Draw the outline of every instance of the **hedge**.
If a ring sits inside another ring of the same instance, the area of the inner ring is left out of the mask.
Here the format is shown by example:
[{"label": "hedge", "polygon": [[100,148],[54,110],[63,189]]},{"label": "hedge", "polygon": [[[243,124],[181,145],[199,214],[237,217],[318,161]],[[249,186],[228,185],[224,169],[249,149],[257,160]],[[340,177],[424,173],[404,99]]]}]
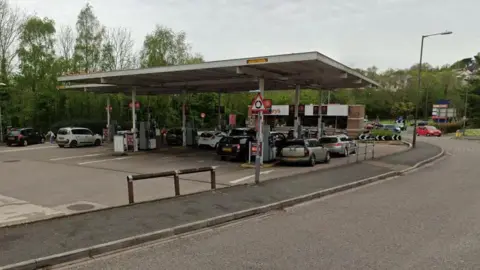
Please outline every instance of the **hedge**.
[{"label": "hedge", "polygon": [[87,128],[98,134],[103,134],[103,129],[106,128],[106,121],[91,120],[85,119],[75,119],[73,120],[67,120],[58,122],[53,124],[51,128],[51,130],[55,133],[57,133],[60,128],[67,127],[80,127]]},{"label": "hedge", "polygon": [[377,129],[372,129],[370,132],[371,135],[376,136],[391,136],[395,135],[393,131],[389,130]]},{"label": "hedge", "polygon": [[458,130],[462,129],[463,127],[463,122],[454,122],[450,123],[437,123],[433,125],[438,129],[442,131],[442,133],[454,133]]}]

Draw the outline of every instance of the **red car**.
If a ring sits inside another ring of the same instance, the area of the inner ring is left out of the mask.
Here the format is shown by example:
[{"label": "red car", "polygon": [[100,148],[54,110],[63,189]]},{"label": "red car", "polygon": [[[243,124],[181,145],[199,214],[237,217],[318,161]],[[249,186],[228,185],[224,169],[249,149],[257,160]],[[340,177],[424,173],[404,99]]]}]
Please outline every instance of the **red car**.
[{"label": "red car", "polygon": [[442,132],[435,127],[433,126],[418,126],[417,129],[417,136],[435,136],[440,137],[442,134]]}]

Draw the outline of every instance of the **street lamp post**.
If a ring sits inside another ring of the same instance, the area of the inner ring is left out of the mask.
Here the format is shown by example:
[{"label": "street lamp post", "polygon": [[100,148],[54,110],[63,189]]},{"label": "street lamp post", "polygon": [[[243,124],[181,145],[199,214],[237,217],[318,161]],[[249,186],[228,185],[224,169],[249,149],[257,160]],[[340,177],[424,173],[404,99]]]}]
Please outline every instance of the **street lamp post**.
[{"label": "street lamp post", "polygon": [[418,112],[419,103],[418,100],[419,100],[418,96],[420,92],[421,86],[421,73],[422,69],[423,51],[424,39],[428,37],[442,35],[449,35],[453,33],[452,31],[444,31],[444,32],[426,35],[422,35],[421,40],[420,59],[418,67],[418,82],[417,97],[415,109],[414,129],[413,132],[412,147],[416,147],[417,128]]}]

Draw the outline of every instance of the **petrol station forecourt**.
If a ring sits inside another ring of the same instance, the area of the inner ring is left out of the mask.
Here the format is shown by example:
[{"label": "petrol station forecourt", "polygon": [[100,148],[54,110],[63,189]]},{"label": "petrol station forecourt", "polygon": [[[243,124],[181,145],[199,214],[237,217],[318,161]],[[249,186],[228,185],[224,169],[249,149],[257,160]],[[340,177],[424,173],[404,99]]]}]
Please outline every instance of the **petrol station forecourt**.
[{"label": "petrol station forecourt", "polygon": [[[300,88],[319,90],[319,102],[322,91],[328,91],[343,88],[354,88],[377,87],[378,83],[358,72],[318,52],[298,53],[253,57],[237,59],[206,62],[198,64],[179,65],[83,74],[60,76],[57,80],[64,85],[57,87],[63,91],[74,91],[89,92],[101,94],[115,94],[122,93],[126,95],[131,95],[132,104],[135,104],[137,95],[163,95],[197,93],[214,93],[223,94],[259,90],[261,96],[265,97],[265,91],[295,89],[295,104],[294,123],[295,137],[299,124],[298,108],[300,97]],[[185,112],[186,99],[183,99],[182,114],[183,146],[186,147],[186,124],[187,120]],[[136,131],[136,112],[132,109],[132,131]],[[134,151],[138,151],[137,147],[136,136],[134,136]],[[321,113],[318,120],[318,129],[321,124]],[[106,122],[110,124],[110,118]]]}]

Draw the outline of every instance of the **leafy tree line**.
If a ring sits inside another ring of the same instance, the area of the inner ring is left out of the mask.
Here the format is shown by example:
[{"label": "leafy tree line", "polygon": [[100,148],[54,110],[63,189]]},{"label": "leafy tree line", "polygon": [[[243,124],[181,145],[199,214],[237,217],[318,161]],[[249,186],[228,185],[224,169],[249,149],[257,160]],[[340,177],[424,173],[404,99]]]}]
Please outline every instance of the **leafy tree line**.
[{"label": "leafy tree line", "polygon": [[[0,104],[3,110],[3,126],[31,126],[44,130],[57,126],[90,121],[104,124],[106,120],[106,104],[107,96],[83,92],[66,92],[57,90],[57,77],[63,74],[96,72],[146,67],[198,63],[203,61],[202,55],[193,52],[184,32],[177,32],[165,26],[158,25],[145,38],[139,52],[134,51],[134,43],[130,31],[124,27],[112,28],[105,28],[95,15],[93,8],[89,3],[79,13],[75,27],[56,25],[52,19],[33,16],[27,16],[21,11],[10,5],[7,0],[0,0],[0,81],[6,85],[0,87]],[[380,72],[374,67],[360,71],[383,84],[381,88],[356,90],[343,89],[332,92],[330,98],[331,103],[365,104],[368,117],[390,118],[400,115],[412,115],[416,103],[420,104],[420,115],[425,118],[431,113],[431,104],[442,98],[450,99],[461,113],[466,93],[475,93],[476,81],[459,77],[458,72],[478,63],[478,58],[468,60],[463,59],[451,66],[433,67],[426,64],[422,76],[422,89],[417,89],[416,65],[409,69]],[[143,109],[148,106],[153,109],[153,116],[161,126],[178,126],[181,122],[181,112],[182,96],[161,96],[139,97]],[[189,119],[197,123],[202,123],[206,126],[213,126],[217,122],[215,106],[219,104],[219,95],[210,93],[203,94],[189,94],[187,98],[190,110]],[[253,97],[251,93],[222,95],[221,102],[225,107],[225,114],[234,113],[239,121],[243,120],[247,113],[247,106]],[[130,121],[131,115],[127,107],[131,97],[120,95],[110,95],[112,119],[124,123]],[[290,104],[293,99],[293,91],[279,91],[268,93],[274,104]],[[318,90],[302,90],[301,103],[307,104],[318,103]],[[470,112],[472,116],[478,117],[474,108],[478,103],[474,94],[470,94]],[[206,113],[206,118],[202,121],[200,112]],[[144,117],[144,111],[139,111],[140,118]]]}]

